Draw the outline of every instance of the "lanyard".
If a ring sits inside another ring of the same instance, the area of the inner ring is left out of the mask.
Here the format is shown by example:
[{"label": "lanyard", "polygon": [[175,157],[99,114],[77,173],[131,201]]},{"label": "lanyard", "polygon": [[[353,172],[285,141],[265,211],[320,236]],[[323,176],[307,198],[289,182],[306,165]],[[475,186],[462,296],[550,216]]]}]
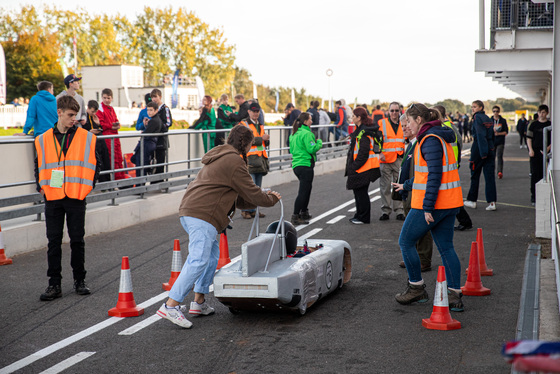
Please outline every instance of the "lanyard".
[{"label": "lanyard", "polygon": [[54,133],[54,130],[53,132],[54,143],[55,145],[55,149],[58,159],[58,163],[60,163],[60,159],[62,154],[64,142],[66,138],[67,134],[66,132],[64,135],[61,144],[60,153],[57,146],[58,142]]}]

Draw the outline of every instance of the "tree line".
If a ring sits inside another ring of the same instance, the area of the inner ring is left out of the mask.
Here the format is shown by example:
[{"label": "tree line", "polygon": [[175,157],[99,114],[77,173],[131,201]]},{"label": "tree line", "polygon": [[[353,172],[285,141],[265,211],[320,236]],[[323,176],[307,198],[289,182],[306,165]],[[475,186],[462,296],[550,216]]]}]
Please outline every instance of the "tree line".
[{"label": "tree line", "polygon": [[[32,5],[25,5],[16,10],[0,9],[0,41],[6,54],[7,92],[9,101],[17,97],[30,97],[36,94],[36,84],[45,79],[53,83],[55,92],[63,91],[63,66],[67,66],[68,72],[79,73],[82,66],[128,64],[144,66],[144,86],[156,86],[162,83],[164,77],[177,71],[184,76],[200,76],[205,85],[206,92],[215,99],[225,92],[232,96],[236,93],[242,93],[248,98],[253,96],[253,82],[249,71],[235,65],[235,46],[228,43],[222,30],[213,28],[184,7],[144,8],[142,13],[132,20],[122,15],[93,14],[82,8],[66,10],[53,6],[36,7]],[[278,111],[282,112],[286,104],[290,103],[293,89],[296,108],[307,109],[312,100],[322,100],[319,96],[308,94],[304,88],[277,87],[255,84],[259,101],[264,110],[269,112],[275,109],[278,95]],[[506,112],[533,105],[518,97],[517,99],[500,99],[488,103],[491,107],[495,102]],[[435,104],[442,104],[451,112],[465,112],[469,107],[457,100],[448,99]],[[375,106],[380,101],[374,100],[370,105]],[[77,72],[72,68],[77,64]],[[73,53],[76,44],[76,57]]]}]

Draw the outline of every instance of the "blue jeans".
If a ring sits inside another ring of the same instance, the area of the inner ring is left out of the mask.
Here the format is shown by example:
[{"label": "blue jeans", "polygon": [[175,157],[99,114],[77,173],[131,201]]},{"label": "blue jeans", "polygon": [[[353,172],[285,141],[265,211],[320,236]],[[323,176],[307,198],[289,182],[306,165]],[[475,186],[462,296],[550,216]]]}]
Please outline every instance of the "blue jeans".
[{"label": "blue jeans", "polygon": [[335,140],[339,140],[341,137],[345,137],[348,136],[348,124],[344,124],[339,127],[335,127]]},{"label": "blue jeans", "polygon": [[[250,174],[255,184],[256,185],[260,187],[262,186],[263,173],[254,173],[252,174]],[[255,209],[244,209],[241,211],[254,212],[257,210]]]},{"label": "blue jeans", "polygon": [[460,275],[461,269],[460,262],[453,245],[454,225],[455,217],[460,208],[454,208],[452,209],[434,210],[432,214],[434,221],[428,225],[425,219],[424,210],[414,209],[410,210],[403,225],[399,238],[399,243],[408,274],[410,282],[418,282],[422,280],[421,271],[421,262],[416,247],[416,242],[421,238],[429,231],[431,231],[433,239],[440,253],[445,270],[448,287],[456,289],[460,289]]},{"label": "blue jeans", "polygon": [[209,287],[212,283],[219,259],[219,242],[216,238],[217,234],[217,229],[211,224],[200,219],[191,217],[182,216],[180,219],[181,224],[189,236],[188,256],[179,276],[173,286],[169,294],[170,298],[181,303],[193,287],[195,293],[209,294]]}]

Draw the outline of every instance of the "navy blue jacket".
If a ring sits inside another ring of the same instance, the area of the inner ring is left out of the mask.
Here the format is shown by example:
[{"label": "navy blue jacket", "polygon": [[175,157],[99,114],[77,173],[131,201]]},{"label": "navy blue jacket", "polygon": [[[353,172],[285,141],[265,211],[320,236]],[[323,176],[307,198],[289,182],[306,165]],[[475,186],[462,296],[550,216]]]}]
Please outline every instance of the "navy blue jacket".
[{"label": "navy blue jacket", "polygon": [[481,158],[486,158],[494,149],[494,140],[495,138],[493,126],[493,121],[482,111],[474,113],[472,123],[473,144],[471,148],[471,161],[475,161]]},{"label": "navy blue jacket", "polygon": [[[428,178],[426,187],[426,191],[423,203],[423,210],[430,213],[433,212],[438,195],[442,177],[442,168],[443,150],[441,142],[436,137],[429,137],[424,142],[420,150],[425,161],[428,167]],[[441,122],[437,121],[432,121],[423,126],[430,126],[427,131],[422,128],[418,136],[418,145],[427,134],[434,134],[439,136],[448,143],[453,143],[455,140],[455,132],[450,128],[445,126],[441,126]]]}]

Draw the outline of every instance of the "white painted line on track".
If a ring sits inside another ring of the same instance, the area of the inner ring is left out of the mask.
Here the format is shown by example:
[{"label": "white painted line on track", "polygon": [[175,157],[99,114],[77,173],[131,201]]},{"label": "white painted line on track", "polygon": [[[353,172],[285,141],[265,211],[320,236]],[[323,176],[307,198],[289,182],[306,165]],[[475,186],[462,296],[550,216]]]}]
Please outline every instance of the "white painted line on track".
[{"label": "white painted line on track", "polygon": [[299,239],[306,239],[316,234],[321,231],[322,231],[322,228],[317,228],[315,229],[314,229],[305,234],[300,237],[297,238]]},{"label": "white painted line on track", "polygon": [[328,224],[333,224],[347,217],[344,215],[340,215],[336,217],[325,223]]},{"label": "white painted line on track", "polygon": [[82,339],[90,335],[114,324],[125,318],[122,317],[111,317],[93,326],[58,342],[36,352],[10,365],[0,369],[0,374],[8,374],[27,366],[40,359],[45,357]]},{"label": "white painted line on track", "polygon": [[[305,228],[311,224],[315,223],[323,218],[328,216],[354,203],[355,201],[356,200],[352,199],[318,216],[314,218],[309,221],[309,224],[305,225],[300,225],[296,227],[297,232],[298,231]],[[381,190],[378,188],[374,190],[369,192],[369,195],[373,195],[373,194],[378,192]]]},{"label": "white painted line on track", "polygon": [[42,372],[39,374],[56,374],[61,372],[80,362],[96,353],[97,352],[81,352],[61,362]]},{"label": "white painted line on track", "polygon": [[357,208],[356,210],[356,207],[349,209],[348,212],[356,212]]},{"label": "white painted line on track", "polygon": [[120,335],[131,335],[144,328],[149,326],[157,321],[162,319],[161,317],[156,314],[153,315],[138,323],[118,333]]}]

